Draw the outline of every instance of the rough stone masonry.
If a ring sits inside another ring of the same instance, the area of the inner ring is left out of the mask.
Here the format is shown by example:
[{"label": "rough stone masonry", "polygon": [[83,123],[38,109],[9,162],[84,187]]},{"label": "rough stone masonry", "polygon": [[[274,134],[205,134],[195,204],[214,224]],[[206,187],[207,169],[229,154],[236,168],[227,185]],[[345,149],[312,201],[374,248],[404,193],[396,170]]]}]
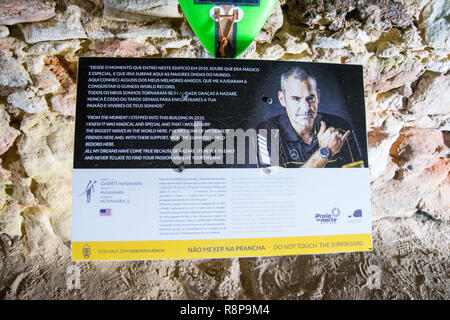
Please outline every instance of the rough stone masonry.
[{"label": "rough stone masonry", "polygon": [[445,0],[319,0],[280,0],[259,35],[241,58],[364,64],[366,109],[371,177],[374,251],[363,253],[234,259],[129,262],[104,262],[76,263],[80,269],[80,290],[66,285],[68,267],[72,264],[70,256],[71,180],[77,58],[81,56],[128,57],[209,57],[185,20],[175,0],[14,0],[0,0],[0,299],[333,299],[450,299],[448,282],[450,219],[450,72],[450,2]]}]

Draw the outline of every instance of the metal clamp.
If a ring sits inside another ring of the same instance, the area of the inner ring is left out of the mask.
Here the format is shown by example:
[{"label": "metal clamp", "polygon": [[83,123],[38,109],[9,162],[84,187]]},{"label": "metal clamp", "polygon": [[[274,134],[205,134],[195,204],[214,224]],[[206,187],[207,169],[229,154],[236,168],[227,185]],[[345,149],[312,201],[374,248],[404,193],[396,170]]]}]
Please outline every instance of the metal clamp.
[{"label": "metal clamp", "polygon": [[244,11],[239,7],[234,7],[234,6],[229,9],[227,13],[226,13],[224,8],[220,6],[215,6],[210,9],[210,13],[209,14],[211,18],[212,19],[216,22],[220,22],[218,20],[217,11],[219,11],[219,14],[222,16],[232,17],[234,12],[236,12],[236,16],[235,23],[241,21],[244,15]]}]

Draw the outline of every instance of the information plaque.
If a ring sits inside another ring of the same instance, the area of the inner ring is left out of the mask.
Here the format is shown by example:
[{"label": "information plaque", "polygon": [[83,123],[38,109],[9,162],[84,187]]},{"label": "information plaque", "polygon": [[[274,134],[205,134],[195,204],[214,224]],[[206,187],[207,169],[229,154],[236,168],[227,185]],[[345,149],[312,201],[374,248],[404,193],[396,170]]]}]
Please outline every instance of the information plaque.
[{"label": "information plaque", "polygon": [[79,58],[72,199],[72,260],[131,260],[248,257],[367,251],[372,250],[370,204],[370,193],[362,66],[350,65],[252,60],[210,59],[105,58]]}]

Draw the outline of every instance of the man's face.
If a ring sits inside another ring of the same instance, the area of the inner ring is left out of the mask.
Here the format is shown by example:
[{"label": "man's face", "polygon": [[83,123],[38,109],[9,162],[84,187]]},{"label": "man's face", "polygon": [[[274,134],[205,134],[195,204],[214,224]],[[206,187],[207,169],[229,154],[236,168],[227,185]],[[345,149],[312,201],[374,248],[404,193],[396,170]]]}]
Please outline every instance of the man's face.
[{"label": "man's face", "polygon": [[309,79],[301,81],[290,76],[285,83],[285,87],[283,91],[279,91],[278,95],[280,102],[286,109],[288,117],[294,128],[307,127],[312,127],[317,114],[320,97],[320,92],[316,87],[313,80]]}]

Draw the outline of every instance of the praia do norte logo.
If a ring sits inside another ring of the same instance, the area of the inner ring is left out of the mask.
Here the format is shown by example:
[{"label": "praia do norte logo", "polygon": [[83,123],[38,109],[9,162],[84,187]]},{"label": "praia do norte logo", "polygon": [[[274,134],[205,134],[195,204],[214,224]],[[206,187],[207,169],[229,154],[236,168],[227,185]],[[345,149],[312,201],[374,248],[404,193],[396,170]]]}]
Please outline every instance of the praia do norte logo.
[{"label": "praia do norte logo", "polygon": [[337,223],[338,219],[341,213],[339,208],[336,207],[331,210],[331,213],[320,214],[318,213],[315,214],[315,221],[321,224],[333,224]]},{"label": "praia do norte logo", "polygon": [[84,192],[79,196],[85,196],[86,198],[86,203],[90,203],[95,190],[94,186],[97,182],[97,180],[89,180],[89,181],[86,186]]}]

